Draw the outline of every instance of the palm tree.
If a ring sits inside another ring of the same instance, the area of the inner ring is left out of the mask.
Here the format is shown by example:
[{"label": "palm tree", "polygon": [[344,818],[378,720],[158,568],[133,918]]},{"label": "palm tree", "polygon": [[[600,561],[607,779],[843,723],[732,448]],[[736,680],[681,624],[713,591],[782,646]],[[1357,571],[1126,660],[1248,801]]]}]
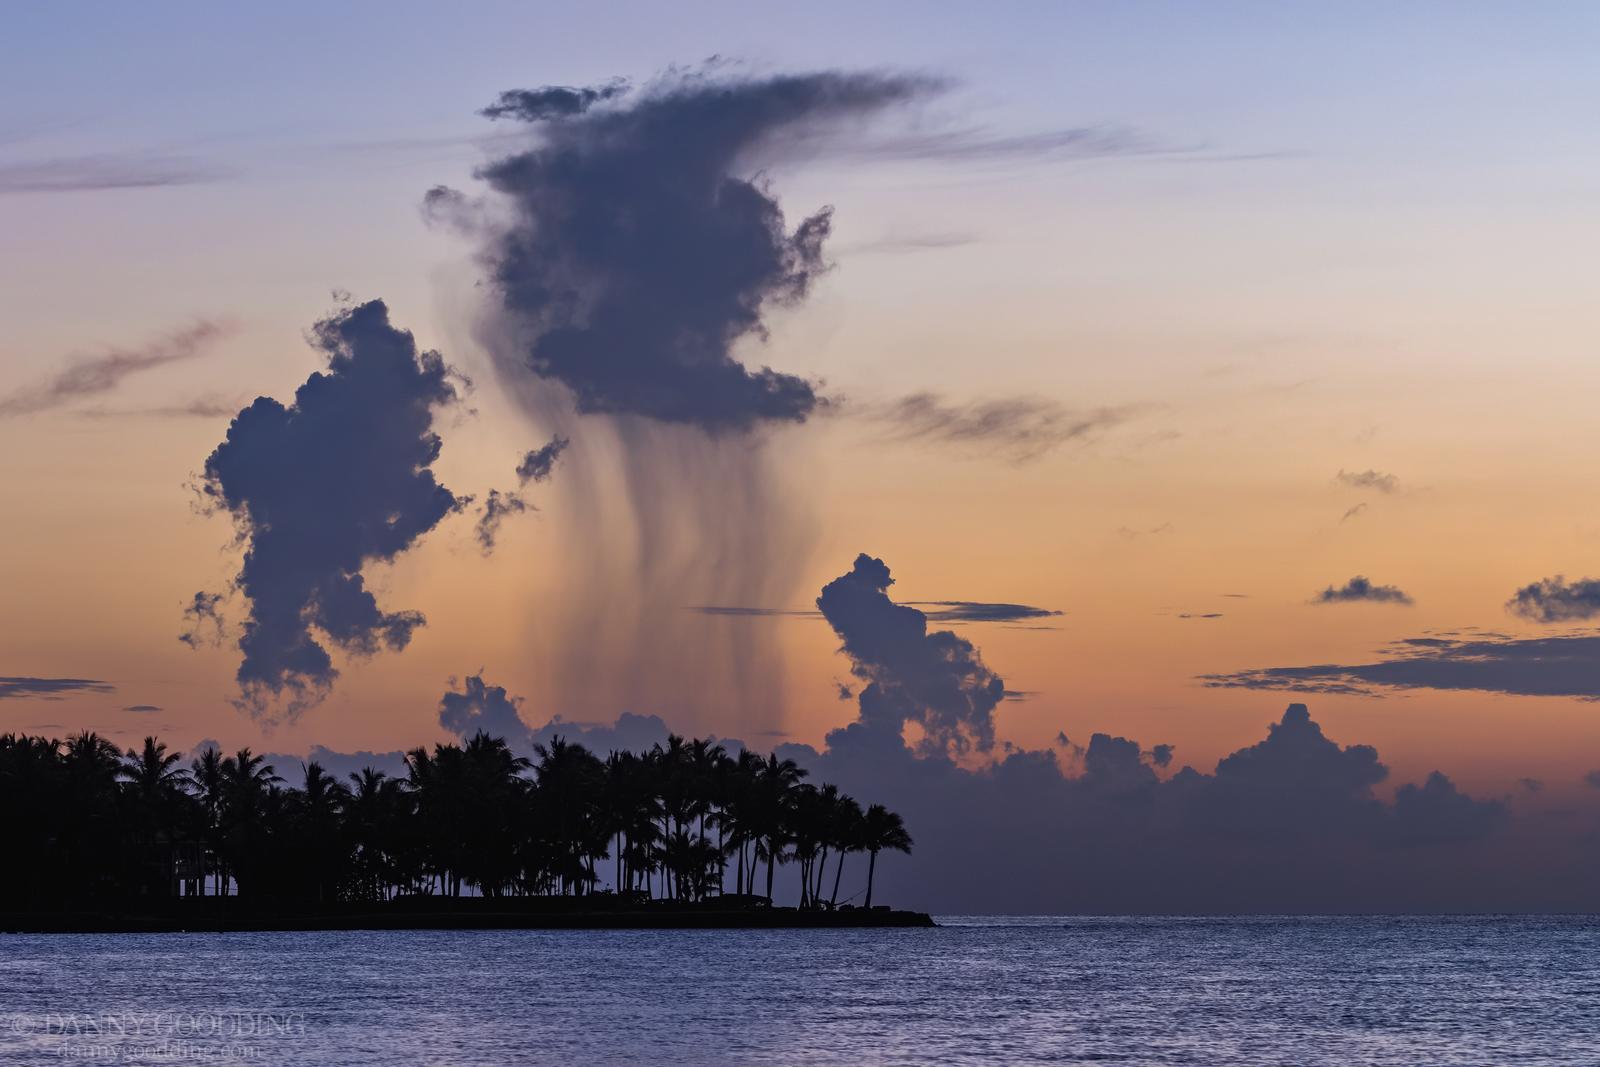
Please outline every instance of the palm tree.
[{"label": "palm tree", "polygon": [[869,853],[869,876],[865,906],[871,908],[876,859],[879,852],[888,849],[910,854],[913,842],[905,828],[901,816],[888,810],[882,805],[874,804],[868,808],[862,820],[859,847]]},{"label": "palm tree", "polygon": [[856,850],[862,836],[863,812],[859,804],[851,797],[840,794],[831,814],[829,834],[838,855],[834,881],[829,903],[831,907],[836,907],[844,859],[849,852]]},{"label": "palm tree", "polygon": [[200,804],[202,822],[200,836],[204,847],[210,857],[210,863],[202,862],[197,893],[203,893],[207,866],[214,865],[221,853],[221,815],[227,784],[223,757],[215,746],[211,744],[190,763],[190,778]]},{"label": "palm tree", "polygon": [[763,762],[758,773],[753,809],[754,830],[759,840],[758,855],[764,855],[767,861],[766,896],[772,898],[775,865],[781,859],[786,843],[784,822],[791,804],[793,791],[808,772],[789,759],[779,759],[774,752]]},{"label": "palm tree", "polygon": [[174,832],[178,821],[175,817],[180,798],[186,798],[189,776],[181,766],[182,757],[152,736],[147,736],[140,750],[129,749],[125,754],[121,770],[140,831],[141,844],[140,867],[145,890],[176,896],[176,856],[178,845]]}]

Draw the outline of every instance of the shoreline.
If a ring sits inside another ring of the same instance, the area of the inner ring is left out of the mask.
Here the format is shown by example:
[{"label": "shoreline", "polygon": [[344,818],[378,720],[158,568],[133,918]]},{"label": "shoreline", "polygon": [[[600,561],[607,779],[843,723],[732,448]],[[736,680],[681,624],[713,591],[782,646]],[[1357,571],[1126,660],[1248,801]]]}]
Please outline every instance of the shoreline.
[{"label": "shoreline", "polygon": [[370,907],[288,912],[243,908],[207,908],[203,915],[189,909],[133,910],[106,912],[39,912],[0,914],[0,933],[20,934],[147,933],[209,933],[374,930],[667,930],[931,928],[937,926],[930,914],[885,908],[817,911],[783,907],[761,908],[711,908],[681,905],[633,909],[518,907],[503,900],[486,901],[492,908],[468,900],[453,899],[435,906]]}]

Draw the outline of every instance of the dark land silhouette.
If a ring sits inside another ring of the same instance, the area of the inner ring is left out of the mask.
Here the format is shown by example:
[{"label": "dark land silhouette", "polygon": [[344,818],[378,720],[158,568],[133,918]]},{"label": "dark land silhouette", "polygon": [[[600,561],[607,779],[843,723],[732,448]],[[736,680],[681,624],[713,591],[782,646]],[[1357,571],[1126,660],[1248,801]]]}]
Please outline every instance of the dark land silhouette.
[{"label": "dark land silhouette", "polygon": [[[928,925],[928,916],[873,905],[873,884],[881,851],[911,852],[912,840],[898,815],[877,804],[864,807],[829,784],[814,785],[794,762],[675,736],[643,753],[612,752],[606,759],[559,737],[536,747],[533,761],[516,755],[503,740],[480,732],[467,741],[408,752],[404,778],[367,768],[341,783],[312,761],[295,788],[248,747],[228,757],[210,746],[188,762],[153,736],[124,753],[105,737],[86,731],[67,740],[14,734],[0,735],[0,822],[9,827],[10,878],[0,879],[0,929],[89,930],[491,927],[648,927]],[[797,907],[772,907],[773,892],[786,881],[799,890]]]}]

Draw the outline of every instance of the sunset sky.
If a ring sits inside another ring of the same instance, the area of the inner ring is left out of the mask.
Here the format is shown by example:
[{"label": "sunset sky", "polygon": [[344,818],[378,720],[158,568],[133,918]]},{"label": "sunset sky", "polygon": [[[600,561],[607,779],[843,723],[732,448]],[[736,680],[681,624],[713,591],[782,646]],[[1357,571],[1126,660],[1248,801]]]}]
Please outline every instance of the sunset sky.
[{"label": "sunset sky", "polygon": [[[102,731],[125,745],[153,731],[185,749],[204,738],[280,753],[390,751],[445,739],[439,698],[473,675],[520,698],[522,721],[607,723],[629,710],[686,733],[813,746],[856,717],[859,678],[815,599],[864,552],[889,565],[895,601],[1027,605],[1061,614],[953,624],[1009,691],[993,713],[997,747],[960,756],[972,768],[1013,748],[1054,751],[1068,773],[1094,732],[1176,747],[1162,778],[1255,743],[1295,700],[1339,743],[1373,745],[1391,772],[1379,795],[1440,769],[1461,789],[1531,811],[1593,805],[1600,744],[1600,652],[1581,641],[1600,614],[1600,587],[1556,586],[1508,610],[1516,591],[1546,578],[1600,575],[1600,371],[1594,253],[1600,162],[1594,129],[1600,13],[1590,5],[1055,4],[550,7],[383,5],[17,7],[0,42],[0,472],[0,732]],[[805,418],[731,430],[574,412],[569,394],[509,356],[485,234],[508,225],[508,196],[478,171],[539,145],[541,126],[480,116],[506,90],[630,82],[635,94],[593,105],[603,115],[682,77],[739,81],[834,70],[923,80],[903,98],[833,125],[788,127],[739,156],[730,171],[778,201],[789,229],[831,205],[823,269],[796,300],[771,299],[732,356],[812,383],[824,401]],[[328,357],[307,341],[318,320],[380,298],[395,325],[442,355],[460,398],[434,409],[438,482],[471,502],[361,572],[383,611],[424,615],[405,649],[332,654],[338,677],[303,708],[241,700],[239,636],[252,604],[234,584],[247,543],[205,490],[206,465],[237,413],[260,395],[286,404]],[[221,593],[221,639],[179,642],[195,592]],[[474,530],[489,490],[523,496],[486,553]],[[559,433],[572,441],[548,477],[518,488],[517,462]],[[1554,657],[1557,695],[1527,695],[1526,657]],[[1358,576],[1401,593],[1330,598]],[[466,222],[423,197],[443,185]]]}]

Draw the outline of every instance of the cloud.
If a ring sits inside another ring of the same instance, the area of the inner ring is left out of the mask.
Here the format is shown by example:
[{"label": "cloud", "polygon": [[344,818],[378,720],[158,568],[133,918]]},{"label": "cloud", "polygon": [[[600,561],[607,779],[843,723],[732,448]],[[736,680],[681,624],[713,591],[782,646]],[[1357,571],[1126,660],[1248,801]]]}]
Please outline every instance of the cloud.
[{"label": "cloud", "polygon": [[98,355],[76,358],[53,377],[0,398],[0,418],[31,414],[58,408],[84,398],[111,393],[127,377],[147,370],[199,357],[218,339],[230,331],[228,326],[203,320],[159,338],[141,347],[132,349],[112,348]]},{"label": "cloud", "polygon": [[83,192],[180,186],[215,181],[224,173],[213,167],[181,157],[151,155],[107,154],[0,164],[0,194]]},{"label": "cloud", "polygon": [[1062,611],[1021,604],[962,601],[909,601],[905,604],[921,608],[932,608],[922,613],[930,621],[981,622],[1004,622],[1060,616]]},{"label": "cloud", "polygon": [[1412,598],[1395,586],[1375,585],[1366,577],[1357,575],[1340,587],[1329,586],[1314,597],[1312,602],[1322,604],[1356,602],[1389,603],[1407,605],[1413,604]]},{"label": "cloud", "polygon": [[852,254],[875,253],[898,254],[941,250],[969,245],[978,242],[976,234],[955,231],[906,233],[891,231],[876,239],[854,243],[840,250]]},{"label": "cloud", "polygon": [[1182,619],[1199,619],[1206,620],[1222,618],[1224,614],[1219,612],[1199,613],[1192,613],[1185,612],[1177,614],[1177,618]]},{"label": "cloud", "polygon": [[[264,753],[264,765],[272,768],[292,786],[298,787],[304,783],[301,768],[315,762],[336,781],[347,785],[350,781],[350,775],[357,774],[369,767],[395,779],[404,779],[408,773],[403,751],[378,752],[363,750],[348,752],[331,749],[320,744],[312,746],[305,756],[280,753]],[[218,747],[215,742],[202,742],[191,756],[196,755],[206,747]]]},{"label": "cloud", "polygon": [[861,553],[849,572],[825,585],[816,603],[842,642],[842,649],[852,661],[852,673],[866,684],[858,696],[859,720],[837,733],[854,731],[878,744],[899,748],[905,725],[915,723],[924,734],[919,749],[929,753],[988,752],[994,745],[994,710],[1005,695],[1004,681],[985,666],[972,643],[949,631],[928,632],[928,617],[916,608],[892,602],[886,593],[893,580],[884,561]]},{"label": "cloud", "polygon": [[[1009,622],[1058,616],[1063,615],[1061,611],[1023,604],[953,600],[905,601],[907,606],[932,609],[921,612],[928,621],[945,621],[966,623]],[[821,611],[729,605],[696,605],[685,609],[695,613],[712,616],[825,618]]]},{"label": "cloud", "polygon": [[27,698],[58,699],[71,694],[97,694],[115,692],[115,686],[105,681],[79,678],[51,678],[8,676],[0,676],[0,700]]},{"label": "cloud", "polygon": [[1600,770],[1595,770],[1586,773],[1584,777],[1585,784],[1593,788],[1600,789]]},{"label": "cloud", "polygon": [[532,505],[525,502],[520,495],[511,492],[503,493],[497,490],[489,490],[475,528],[475,535],[485,556],[492,553],[500,524],[508,516],[534,510]]},{"label": "cloud", "polygon": [[523,698],[509,695],[506,688],[485,683],[481,673],[467,677],[457,692],[455,679],[450,679],[452,688],[440,698],[439,721],[443,728],[464,740],[481,730],[493,736],[504,738],[513,750],[524,755],[532,754],[535,744],[547,744],[556,737],[580,744],[602,756],[612,751],[644,752],[654,745],[666,741],[669,731],[663,720],[657,716],[624,712],[611,724],[567,720],[558,714],[537,728],[529,726],[520,715]]},{"label": "cloud", "polygon": [[1351,488],[1371,490],[1388,495],[1397,492],[1399,488],[1399,480],[1395,475],[1370,469],[1358,472],[1341,470],[1335,475],[1335,480]]},{"label": "cloud", "polygon": [[517,712],[522,698],[508,696],[506,688],[485,683],[480,673],[465,678],[461,691],[449,690],[441,697],[439,705],[439,723],[443,728],[460,737],[467,738],[480,731],[512,741],[520,741],[528,735],[529,729]]},{"label": "cloud", "polygon": [[[1388,802],[1377,791],[1391,776],[1375,748],[1329,739],[1304,705],[1294,704],[1268,727],[1265,738],[1225,756],[1212,769],[1174,768],[1173,749],[1099,732],[1081,749],[1060,735],[1054,749],[1013,748],[996,761],[967,767],[948,756],[870,742],[857,730],[836,730],[821,753],[800,744],[778,749],[853,795],[879,800],[902,814],[915,840],[915,854],[879,863],[883,895],[907,905],[950,913],[1151,914],[1286,912],[1304,913],[1514,910],[1535,902],[1584,901],[1595,886],[1600,865],[1587,861],[1581,887],[1569,877],[1529,878],[1519,858],[1546,874],[1570,870],[1577,839],[1570,828],[1552,840],[1553,823],[1515,821],[1506,804],[1465,794],[1442,772],[1400,786]],[[865,879],[846,864],[844,898]]]},{"label": "cloud", "polygon": [[363,569],[368,563],[392,561],[462,503],[436,479],[431,468],[442,446],[432,427],[434,409],[455,399],[449,368],[437,352],[419,352],[411,335],[390,325],[386,305],[376,300],[338,313],[316,325],[313,340],[328,358],[328,369],[311,375],[288,406],[263,396],[239,413],[205,464],[202,493],[232,516],[247,547],[236,584],[251,606],[238,644],[242,654],[237,676],[245,706],[264,713],[269,698],[289,697],[285,710],[291,716],[324,696],[337,674],[324,641],[352,655],[370,655],[382,647],[401,650],[424,620],[417,611],[384,612],[364,583]]},{"label": "cloud", "polygon": [[530,482],[542,482],[549,478],[557,460],[570,444],[570,439],[557,435],[542,447],[527,452],[515,470],[520,484],[525,486]]},{"label": "cloud", "polygon": [[936,393],[920,392],[882,404],[858,405],[848,409],[883,428],[885,440],[899,443],[916,442],[952,445],[1019,463],[1035,459],[1065,444],[1091,440],[1104,431],[1128,420],[1137,410],[1129,407],[1073,410],[1046,399],[1024,396],[961,403],[947,401]]},{"label": "cloud", "polygon": [[122,707],[123,712],[138,713],[155,713],[164,710],[159,706],[148,704],[136,704]]},{"label": "cloud", "polygon": [[179,400],[169,404],[135,408],[119,408],[93,407],[77,409],[74,414],[81,418],[94,419],[138,418],[231,418],[247,400],[239,398],[221,398],[214,396],[199,396],[186,400]]},{"label": "cloud", "polygon": [[[764,337],[766,310],[800,302],[826,266],[822,250],[831,230],[831,211],[824,207],[791,229],[759,166],[780,139],[826,142],[829,131],[927,95],[937,84],[917,76],[832,72],[743,78],[712,69],[669,72],[641,89],[628,91],[617,81],[595,88],[550,87],[507,92],[485,114],[535,123],[536,147],[487,164],[478,175],[509,204],[512,222],[484,232],[486,257],[501,302],[506,334],[522,338],[526,365],[538,376],[567,386],[579,412],[639,415],[664,422],[693,424],[709,432],[743,431],[763,422],[802,422],[820,403],[813,384],[795,375],[748,367],[732,355],[736,341]],[[466,226],[479,225],[453,189],[430,192],[428,210]]]},{"label": "cloud", "polygon": [[220,606],[224,599],[223,594],[202,591],[195,592],[190,602],[182,612],[187,624],[185,631],[177,639],[195,649],[205,644],[214,647],[220,644],[225,630],[224,621],[220,613]]},{"label": "cloud", "polygon": [[1600,614],[1600,580],[1589,578],[1568,582],[1563,576],[1557,575],[1520,588],[1506,604],[1507,610],[1514,614],[1537,622],[1548,623],[1591,619]]},{"label": "cloud", "polygon": [[1367,502],[1361,502],[1349,508],[1341,515],[1340,522],[1342,523],[1359,516],[1368,510],[1369,506]]},{"label": "cloud", "polygon": [[1198,676],[1206,687],[1256,689],[1372,696],[1391,689],[1427,689],[1483,691],[1516,695],[1573,697],[1585,700],[1600,700],[1600,635],[1586,633],[1567,636],[1518,639],[1495,634],[1472,637],[1424,637],[1407,639],[1385,648],[1383,658],[1364,664],[1321,664],[1265,668]]}]

